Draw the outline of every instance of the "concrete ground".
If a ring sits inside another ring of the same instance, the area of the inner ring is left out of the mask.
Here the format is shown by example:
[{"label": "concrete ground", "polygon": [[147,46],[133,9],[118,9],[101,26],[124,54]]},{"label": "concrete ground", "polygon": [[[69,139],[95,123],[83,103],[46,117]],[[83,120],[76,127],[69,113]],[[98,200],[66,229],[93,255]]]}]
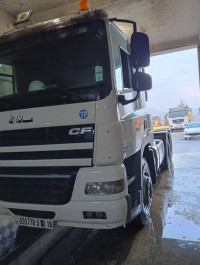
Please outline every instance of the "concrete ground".
[{"label": "concrete ground", "polygon": [[174,150],[173,161],[171,164],[171,169],[160,174],[157,183],[154,188],[154,197],[151,212],[151,218],[145,227],[141,229],[136,228],[132,225],[124,228],[110,230],[101,230],[91,244],[75,265],[163,265],[167,264],[180,265],[200,265],[200,169],[200,139],[188,140],[183,140],[183,132],[173,132],[173,144]]}]

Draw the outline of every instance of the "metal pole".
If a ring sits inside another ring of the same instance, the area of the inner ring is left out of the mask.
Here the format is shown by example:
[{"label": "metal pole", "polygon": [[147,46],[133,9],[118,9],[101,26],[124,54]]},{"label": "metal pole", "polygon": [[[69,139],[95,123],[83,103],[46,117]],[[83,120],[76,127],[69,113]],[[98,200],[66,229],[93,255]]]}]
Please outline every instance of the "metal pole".
[{"label": "metal pole", "polygon": [[200,86],[200,32],[199,34],[198,45],[197,49],[198,63],[199,77],[199,88]]}]

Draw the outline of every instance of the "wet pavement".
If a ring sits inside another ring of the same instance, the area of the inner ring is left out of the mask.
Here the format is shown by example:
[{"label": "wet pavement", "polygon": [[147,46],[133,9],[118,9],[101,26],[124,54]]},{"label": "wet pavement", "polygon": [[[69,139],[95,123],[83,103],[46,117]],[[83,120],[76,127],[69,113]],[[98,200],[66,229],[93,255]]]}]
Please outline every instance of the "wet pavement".
[{"label": "wet pavement", "polygon": [[158,181],[154,188],[154,197],[151,212],[151,218],[145,227],[141,229],[137,228],[132,224],[125,228],[121,228],[110,230],[101,230],[91,244],[77,262],[76,265],[148,265],[163,265],[167,264],[180,265],[200,265],[200,171],[200,139],[188,140],[183,140],[183,132],[173,132],[173,144],[174,152],[173,159],[170,170],[159,173]]}]

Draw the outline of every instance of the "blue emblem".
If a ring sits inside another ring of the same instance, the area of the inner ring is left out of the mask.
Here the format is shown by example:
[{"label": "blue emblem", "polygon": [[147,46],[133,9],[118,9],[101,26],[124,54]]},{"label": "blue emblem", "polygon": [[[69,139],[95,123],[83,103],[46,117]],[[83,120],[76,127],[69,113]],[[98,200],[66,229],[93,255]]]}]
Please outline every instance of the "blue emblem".
[{"label": "blue emblem", "polygon": [[86,119],[88,116],[88,111],[84,109],[82,109],[79,113],[79,117],[82,119]]}]

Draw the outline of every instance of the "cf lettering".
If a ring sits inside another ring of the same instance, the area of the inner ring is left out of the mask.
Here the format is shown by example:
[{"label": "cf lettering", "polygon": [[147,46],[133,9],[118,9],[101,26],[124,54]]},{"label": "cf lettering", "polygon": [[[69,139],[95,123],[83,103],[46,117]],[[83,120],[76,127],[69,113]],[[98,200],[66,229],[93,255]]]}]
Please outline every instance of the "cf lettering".
[{"label": "cf lettering", "polygon": [[77,135],[81,134],[81,135],[86,133],[90,133],[92,131],[92,127],[84,127],[82,128],[73,128],[69,130],[69,135]]},{"label": "cf lettering", "polygon": [[69,130],[69,135],[76,135],[80,134],[80,130],[82,129],[79,128],[73,128]]},{"label": "cf lettering", "polygon": [[84,127],[81,129],[81,133],[79,134],[83,134],[88,132],[88,133],[92,131],[92,127]]}]

